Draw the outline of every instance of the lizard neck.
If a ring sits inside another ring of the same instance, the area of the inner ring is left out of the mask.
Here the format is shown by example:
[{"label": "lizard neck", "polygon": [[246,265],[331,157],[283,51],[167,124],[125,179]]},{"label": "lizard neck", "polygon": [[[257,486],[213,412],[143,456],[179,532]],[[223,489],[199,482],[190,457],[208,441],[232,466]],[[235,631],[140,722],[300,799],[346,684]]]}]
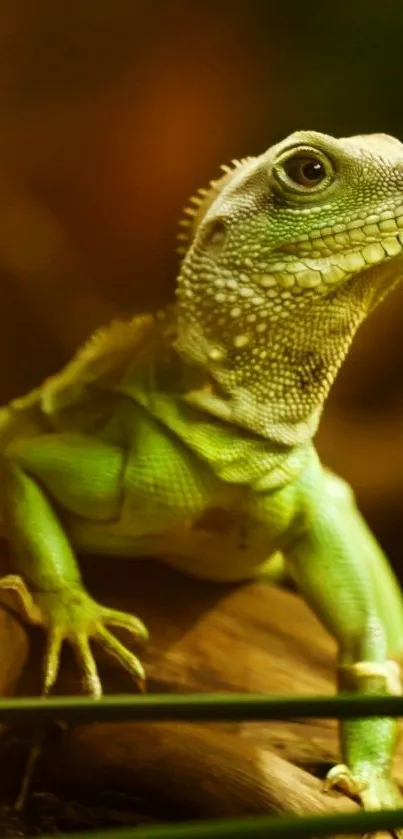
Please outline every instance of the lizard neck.
[{"label": "lizard neck", "polygon": [[185,398],[188,403],[228,422],[237,424],[269,440],[277,445],[294,446],[309,442],[316,433],[327,395],[340,365],[329,365],[326,370],[326,377],[319,380],[319,371],[323,372],[323,346],[317,354],[311,349],[298,352],[295,346],[284,343],[283,347],[276,345],[288,354],[272,355],[268,353],[255,368],[256,374],[251,376],[250,365],[241,364],[239,358],[233,358],[233,370],[228,374],[221,368],[210,368],[206,377],[200,387],[188,391]]},{"label": "lizard neck", "polygon": [[264,320],[257,319],[251,326],[251,309],[244,311],[237,305],[237,312],[220,310],[219,325],[211,318],[187,319],[186,307],[179,306],[177,350],[186,361],[203,368],[206,377],[203,386],[186,394],[188,402],[222,419],[236,423],[280,445],[293,446],[308,442],[315,435],[326,398],[358,327],[372,306],[369,289],[373,288],[373,278],[367,273],[331,293],[310,299],[305,295],[300,307],[287,316],[278,317],[276,311],[268,312]]}]

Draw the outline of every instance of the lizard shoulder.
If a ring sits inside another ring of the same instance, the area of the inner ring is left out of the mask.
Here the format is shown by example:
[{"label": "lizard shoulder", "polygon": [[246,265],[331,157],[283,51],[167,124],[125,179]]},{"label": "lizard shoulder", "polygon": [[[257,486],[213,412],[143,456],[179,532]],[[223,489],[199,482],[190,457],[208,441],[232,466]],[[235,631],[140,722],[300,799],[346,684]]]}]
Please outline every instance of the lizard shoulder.
[{"label": "lizard shoulder", "polygon": [[80,402],[89,386],[96,386],[110,390],[129,367],[140,367],[153,352],[158,342],[160,331],[157,319],[152,314],[138,315],[129,321],[116,320],[96,331],[62,370],[45,380],[39,390],[42,409],[46,414],[53,414]]},{"label": "lizard shoulder", "polygon": [[133,374],[157,354],[159,346],[167,340],[169,318],[161,323],[153,314],[138,315],[129,321],[117,320],[97,330],[77,352],[71,361],[57,373],[47,378],[38,387],[21,397],[16,398],[0,409],[0,445],[4,446],[17,435],[32,436],[66,426],[85,427],[94,419],[109,411],[109,402],[120,381],[129,371]]}]

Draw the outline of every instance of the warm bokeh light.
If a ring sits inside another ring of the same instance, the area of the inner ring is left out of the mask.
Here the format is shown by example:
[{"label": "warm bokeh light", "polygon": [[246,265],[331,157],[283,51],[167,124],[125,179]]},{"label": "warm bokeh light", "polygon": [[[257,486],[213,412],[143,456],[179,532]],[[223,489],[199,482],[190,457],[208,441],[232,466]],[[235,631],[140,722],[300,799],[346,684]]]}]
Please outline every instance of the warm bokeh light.
[{"label": "warm bokeh light", "polygon": [[[219,164],[238,156],[259,152],[295,128],[314,128],[341,135],[383,130],[403,138],[400,77],[403,12],[398,4],[369,2],[326,4],[285,4],[279,0],[242,3],[135,2],[131,0],[57,3],[46,0],[3,0],[0,6],[0,204],[1,340],[0,393],[2,401],[27,389],[60,366],[95,326],[118,313],[158,306],[172,297],[177,263],[174,240],[178,215],[189,194],[216,174]],[[363,331],[335,388],[319,443],[328,461],[359,487],[360,498],[375,522],[382,519],[382,509],[389,522],[386,538],[392,530],[399,496],[403,503],[403,467],[403,434],[397,432],[403,422],[401,329],[403,289],[398,291]],[[383,459],[381,443],[393,438],[396,455],[392,490],[388,491],[390,446]]]}]

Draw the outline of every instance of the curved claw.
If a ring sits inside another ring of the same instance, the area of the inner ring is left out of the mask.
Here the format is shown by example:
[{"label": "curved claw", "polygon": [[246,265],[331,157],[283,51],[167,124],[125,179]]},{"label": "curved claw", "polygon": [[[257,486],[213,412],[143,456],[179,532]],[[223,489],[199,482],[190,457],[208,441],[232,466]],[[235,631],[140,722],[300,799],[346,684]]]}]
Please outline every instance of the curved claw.
[{"label": "curved claw", "polygon": [[57,626],[55,629],[49,630],[44,661],[44,686],[43,691],[45,695],[48,694],[55,683],[59,672],[61,648],[63,641],[63,629]]},{"label": "curved claw", "polygon": [[118,610],[102,607],[101,612],[101,619],[103,623],[110,626],[114,626],[125,629],[138,639],[144,642],[148,641],[149,635],[148,631],[143,622],[135,616]]},{"label": "curved claw", "polygon": [[110,632],[103,625],[97,631],[96,639],[107,653],[118,661],[123,667],[135,680],[138,684],[140,690],[145,691],[146,676],[145,672],[138,658],[130,651]]},{"label": "curved claw", "polygon": [[323,787],[324,791],[327,792],[335,788],[337,788],[349,797],[360,798],[361,793],[364,789],[365,785],[356,781],[347,765],[343,764],[339,764],[331,768],[327,775]]},{"label": "curved claw", "polygon": [[[55,683],[59,672],[61,648],[64,641],[69,640],[72,645],[77,662],[83,674],[83,684],[85,691],[95,698],[100,698],[103,692],[102,685],[89,641],[89,635],[84,632],[77,633],[75,636],[67,638],[63,628],[59,626],[49,632],[48,641],[45,657],[44,668],[45,677],[44,682],[44,695],[48,694]],[[91,637],[100,644],[107,653],[118,661],[123,667],[134,679],[138,685],[140,690],[144,691],[146,678],[144,669],[136,656],[132,653],[100,623],[96,631],[91,633]],[[118,625],[131,628],[123,624],[121,617]],[[128,620],[132,617],[127,615]],[[138,635],[137,628],[135,634]]]},{"label": "curved claw", "polygon": [[[355,777],[353,772],[345,764],[339,764],[329,771],[324,784],[324,790],[327,791],[336,787],[349,796],[359,800],[363,806],[365,810],[377,810],[398,808],[402,806],[402,801],[400,790],[391,778],[379,775],[374,775],[364,780]],[[396,839],[403,839],[403,833],[400,829],[389,834]]]},{"label": "curved claw", "polygon": [[0,590],[9,591],[13,591],[17,594],[19,598],[27,619],[34,625],[40,625],[42,622],[42,615],[35,602],[32,595],[27,586],[24,580],[20,575],[15,574],[11,574],[0,579]]},{"label": "curved claw", "polygon": [[73,642],[73,647],[76,659],[83,672],[83,681],[85,690],[95,698],[100,698],[103,692],[102,685],[94,658],[92,654],[87,634],[81,633]]}]

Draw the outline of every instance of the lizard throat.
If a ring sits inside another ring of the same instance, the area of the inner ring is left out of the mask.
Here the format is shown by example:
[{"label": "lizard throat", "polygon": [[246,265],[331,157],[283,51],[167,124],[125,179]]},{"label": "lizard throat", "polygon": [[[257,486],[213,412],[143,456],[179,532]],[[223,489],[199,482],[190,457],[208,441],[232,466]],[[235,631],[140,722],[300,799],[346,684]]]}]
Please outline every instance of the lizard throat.
[{"label": "lizard throat", "polygon": [[[194,266],[184,266],[185,288],[180,288],[177,349],[184,359],[203,368],[213,385],[196,398],[197,406],[281,444],[294,445],[306,442],[314,436],[327,395],[359,326],[368,313],[397,282],[403,270],[403,257],[387,258],[383,252],[383,261],[359,273],[351,273],[349,277],[324,293],[316,288],[306,288],[303,293],[277,295],[273,306],[269,304],[273,299],[253,292],[242,296],[242,288],[253,289],[253,279],[246,285],[246,278],[222,269],[214,275],[211,264],[208,271],[197,269],[198,282],[204,278],[202,299],[192,288],[193,300],[186,293],[186,286],[194,272]],[[220,283],[227,282],[227,299],[217,301],[217,287],[213,281],[217,276]],[[195,296],[198,300],[197,308],[193,305]]]}]

